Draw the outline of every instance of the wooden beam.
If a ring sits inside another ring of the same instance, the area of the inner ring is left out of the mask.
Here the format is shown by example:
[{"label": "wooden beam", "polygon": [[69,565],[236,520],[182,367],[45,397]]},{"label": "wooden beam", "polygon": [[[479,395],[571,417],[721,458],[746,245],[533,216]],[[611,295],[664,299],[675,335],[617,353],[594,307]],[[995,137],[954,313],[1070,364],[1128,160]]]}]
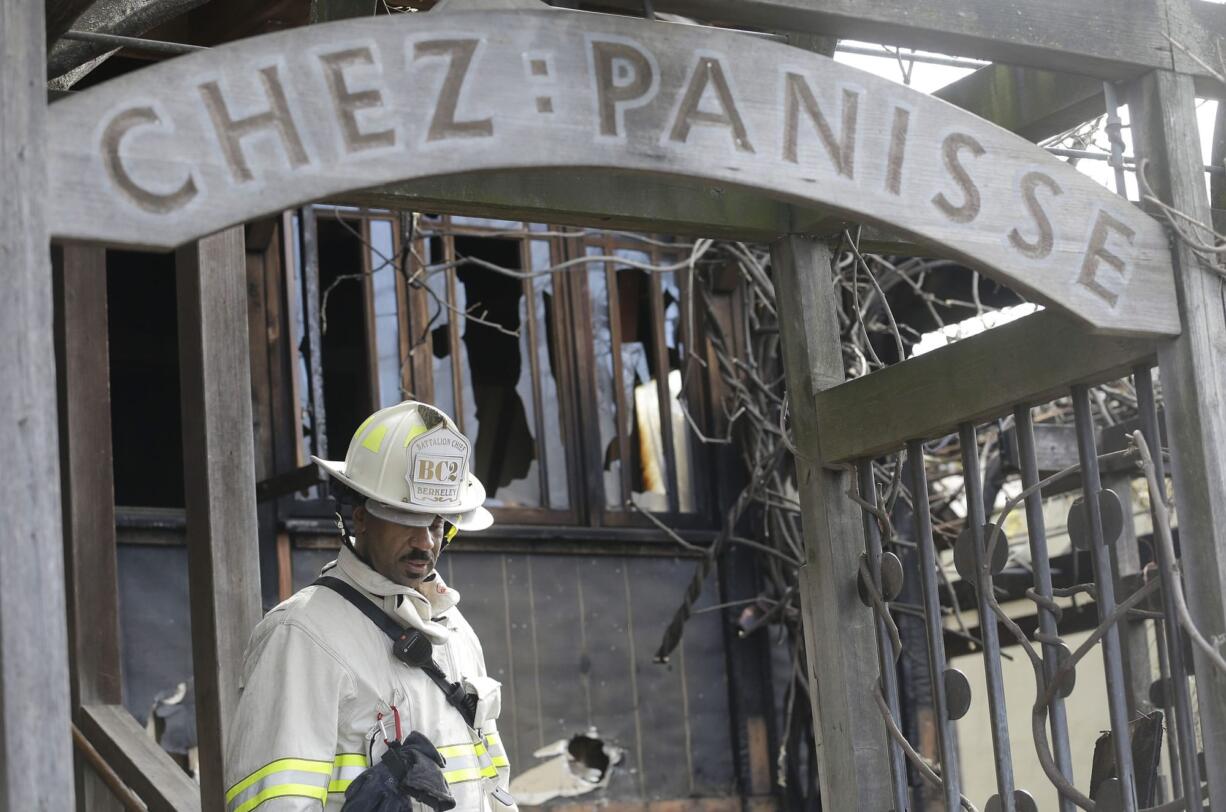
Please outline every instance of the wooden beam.
[{"label": "wooden beam", "polygon": [[[1183,55],[1172,56],[1167,30],[1182,32],[1183,43],[1210,64],[1217,66],[1216,43],[1225,26],[1206,32],[1202,26],[1217,24],[1217,11],[1201,0],[1185,0],[1175,3],[1156,3],[1149,0],[1086,0],[1072,4],[1061,0],[1029,0],[1023,3],[1003,3],[998,0],[943,0],[921,3],[910,0],[654,0],[655,11],[675,13],[709,22],[761,30],[785,29],[871,42],[879,42],[1042,69],[1113,79],[1134,78],[1149,69],[1170,69],[1174,60],[1180,70],[1198,77],[1208,77],[1208,72]],[[600,0],[600,5],[641,12],[641,0]]]},{"label": "wooden beam", "polygon": [[[188,774],[151,738],[140,724],[122,706],[107,704],[83,705],[80,714],[80,728],[86,737],[127,785],[133,789],[148,806],[150,812],[199,812],[201,808],[200,792]],[[224,805],[210,808],[223,809]]]},{"label": "wooden beam", "polygon": [[[99,247],[68,244],[55,249],[54,278],[57,310],[56,335],[66,588],[72,707],[96,703],[121,704],[122,694],[112,453],[107,322],[106,251]],[[75,764],[78,808],[86,812],[120,809],[105,784],[79,759]]]},{"label": "wooden beam", "polygon": [[[1079,464],[1075,426],[1068,424],[1044,423],[1033,426],[1033,430],[1038,474],[1042,478]],[[1124,441],[1125,433],[1141,428],[1139,421],[1134,419],[1105,428],[1098,433],[1098,443],[1102,453],[1126,449],[1131,441]],[[1104,475],[1130,473],[1135,475],[1138,471],[1135,460],[1124,458],[1114,458],[1100,461],[1100,468]],[[1080,487],[1080,477],[1071,474],[1043,489],[1045,496]],[[1004,440],[1014,461],[1019,458],[1016,428],[1011,426],[1004,431]]]},{"label": "wooden beam", "polygon": [[[405,35],[451,37],[455,29],[493,32],[474,71],[516,84],[543,25],[550,28],[558,65],[586,64],[601,37],[632,38],[646,55],[635,70],[661,78],[659,87],[637,99],[633,117],[615,103],[593,114],[591,84],[584,71],[551,69],[549,95],[537,97],[546,113],[524,116],[522,103],[498,85],[474,82],[467,106],[485,111],[475,137],[441,131],[426,155],[410,145],[415,137],[392,128],[355,135],[337,123],[326,80],[311,60],[339,34],[325,25],[253,38],[157,65],[59,102],[53,107],[51,193],[57,204],[52,224],[59,237],[154,247],[178,244],[303,200],[330,199],[381,185],[444,175],[520,172],[586,179],[590,207],[602,203],[616,178],[629,185],[636,175],[673,179],[678,187],[716,196],[743,193],[746,213],[776,210],[771,200],[885,227],[946,252],[1032,300],[1073,313],[1101,332],[1170,335],[1178,330],[1166,235],[1153,219],[1035,145],[922,93],[803,50],[733,33],[616,17],[546,10],[461,10],[333,22],[347,36],[369,38],[371,67],[385,68],[375,55],[399,52]],[[741,99],[734,127],[695,127],[683,103],[697,105],[705,79],[687,80],[698,53],[718,54]],[[198,85],[200,73],[225,67],[239,87],[275,82],[263,67],[274,54],[301,81],[249,92],[275,95],[277,112],[244,118],[215,84]],[[427,110],[437,101],[426,82],[398,82],[370,98],[390,119]],[[841,84],[858,89],[847,96],[844,146],[828,148],[813,127],[820,116],[817,98]],[[278,159],[242,146],[251,127],[281,133]],[[146,106],[115,113],[138,96],[160,106],[155,127]],[[112,137],[92,140],[71,137],[101,127]],[[785,233],[810,233],[806,225],[789,216]],[[387,153],[359,146],[368,135]],[[423,53],[446,45],[440,38]]]},{"label": "wooden beam", "polygon": [[1037,143],[1105,113],[1102,80],[1086,76],[999,64],[992,64],[939,89],[933,95]]},{"label": "wooden beam", "polygon": [[53,329],[53,294],[48,249],[44,16],[42,2],[4,2],[0,4],[0,50],[5,64],[0,74],[0,260],[4,289],[0,305],[0,448],[4,449],[7,471],[0,493],[0,516],[4,517],[0,546],[4,551],[0,572],[0,810],[70,809],[74,802],[62,534]]},{"label": "wooden beam", "polygon": [[57,328],[60,393],[60,456],[64,476],[62,485],[66,571],[68,590],[69,627],[72,632],[73,705],[122,702],[118,615],[114,496],[112,462],[105,249],[68,243],[59,250],[62,260],[55,274],[59,313]]},{"label": "wooden beam", "polygon": [[232,713],[237,706],[243,652],[250,632],[261,613],[252,420],[243,228],[236,227],[183,247],[176,252],[186,508],[193,652],[203,804],[210,809],[224,808],[223,755]]},{"label": "wooden beam", "polygon": [[785,237],[772,245],[772,266],[778,291],[779,323],[793,425],[799,453],[796,459],[807,561],[802,570],[802,607],[823,808],[843,810],[882,810],[892,808],[885,728],[874,698],[879,675],[872,614],[857,598],[856,587],[859,557],[864,548],[860,509],[846,496],[851,481],[846,471],[826,467],[820,451],[823,430],[816,419],[815,395],[844,381],[844,371],[831,270],[832,251],[830,245],[798,237]]},{"label": "wooden beam", "polygon": [[379,6],[371,0],[310,0],[309,7],[309,24],[316,24],[358,17],[371,16],[376,13]]},{"label": "wooden beam", "polygon": [[1017,403],[1040,404],[1066,393],[1071,384],[1103,382],[1126,375],[1131,367],[1156,355],[1154,341],[1089,334],[1061,314],[1044,311],[864,376],[818,394],[815,400],[824,461],[847,462],[896,450],[909,440],[938,437],[956,430],[959,423],[981,421],[1004,415]]},{"label": "wooden beam", "polygon": [[760,196],[710,183],[703,184],[644,176],[620,176],[576,170],[541,173],[504,172],[443,176],[387,185],[341,196],[344,203],[446,214],[457,214],[581,226],[751,240],[769,240],[792,229],[792,207],[782,202],[764,201]]},{"label": "wooden beam", "polygon": [[[1198,256],[1183,240],[1174,239],[1175,280],[1183,331],[1179,337],[1160,346],[1159,361],[1179,520],[1182,564],[1192,617],[1209,641],[1226,634],[1226,491],[1221,487],[1226,478],[1226,369],[1222,361],[1226,338],[1226,314],[1221,306],[1226,289],[1220,270]],[[1147,160],[1155,194],[1176,209],[1200,221],[1209,222],[1211,214],[1202,171],[1193,82],[1169,72],[1156,72],[1135,84],[1128,100],[1138,157]],[[1195,649],[1195,669],[1206,765],[1226,765],[1226,673],[1217,670],[1199,647]],[[1226,771],[1210,768],[1207,772],[1212,808],[1226,808]]]},{"label": "wooden beam", "polygon": [[[643,176],[623,176],[575,170],[531,174],[509,172],[443,176],[386,185],[343,195],[337,201],[359,206],[548,223],[562,225],[753,241],[772,241],[782,233],[833,234],[858,224],[813,207],[798,207],[718,184]],[[910,256],[934,256],[941,252],[878,228],[865,226],[860,248],[868,252]]]}]

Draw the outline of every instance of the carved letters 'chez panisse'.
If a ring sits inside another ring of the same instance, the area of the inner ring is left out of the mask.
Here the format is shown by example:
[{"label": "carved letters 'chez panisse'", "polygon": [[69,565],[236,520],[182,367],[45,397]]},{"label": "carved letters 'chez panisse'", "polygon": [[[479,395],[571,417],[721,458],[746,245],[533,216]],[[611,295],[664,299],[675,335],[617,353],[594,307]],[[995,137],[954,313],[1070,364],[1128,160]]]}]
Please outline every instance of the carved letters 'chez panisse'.
[{"label": "carved letters 'chez panisse'", "polygon": [[303,203],[394,181],[483,170],[584,168],[691,178],[715,187],[733,185],[807,209],[823,210],[879,225],[934,245],[1035,299],[1077,315],[1097,329],[1115,333],[1176,334],[1179,329],[1167,240],[1157,221],[1033,145],[939,100],[807,52],[735,33],[556,10],[469,11],[352,20],[249,39],[154,66],[53,104],[50,118],[52,229],[55,236],[164,250],[239,222]]}]

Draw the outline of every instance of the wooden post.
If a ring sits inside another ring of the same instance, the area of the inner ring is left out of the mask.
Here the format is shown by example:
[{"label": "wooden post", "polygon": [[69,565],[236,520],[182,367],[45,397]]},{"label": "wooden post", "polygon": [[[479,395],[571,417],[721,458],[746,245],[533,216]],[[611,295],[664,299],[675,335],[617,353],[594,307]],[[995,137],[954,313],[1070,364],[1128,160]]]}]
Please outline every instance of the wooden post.
[{"label": "wooden post", "polygon": [[40,2],[0,2],[0,49],[5,67],[0,72],[0,273],[5,285],[0,303],[0,448],[4,448],[6,473],[0,491],[3,561],[0,565],[0,810],[70,809],[74,803],[57,424],[52,291],[45,199],[47,184],[44,10]]},{"label": "wooden post", "polygon": [[823,808],[841,810],[886,810],[892,808],[885,728],[874,697],[879,677],[872,613],[857,598],[856,582],[860,555],[864,547],[859,509],[847,496],[851,480],[848,472],[825,467],[821,459],[814,397],[817,392],[840,384],[845,376],[836,312],[837,304],[831,269],[832,251],[827,244],[791,235],[772,245],[772,262],[792,424],[799,453],[796,460],[806,548],[806,564],[802,569],[802,609],[808,647],[810,694],[813,699]]},{"label": "wooden post", "polygon": [[[1173,241],[1176,286],[1183,333],[1176,339],[1160,345],[1159,360],[1179,522],[1182,568],[1192,618],[1206,638],[1213,642],[1226,632],[1226,446],[1226,368],[1221,361],[1226,350],[1226,281],[1185,242],[1177,239]],[[1157,197],[1202,224],[1212,222],[1201,160],[1192,78],[1158,70],[1142,78],[1133,86],[1129,104],[1138,160],[1147,160],[1147,177]],[[1214,768],[1226,763],[1226,674],[1217,670],[1201,649],[1195,648],[1194,663],[1212,808],[1226,808],[1226,770]]]},{"label": "wooden post", "polygon": [[207,809],[224,809],[223,756],[231,716],[237,704],[242,657],[250,632],[261,613],[246,293],[246,261],[242,228],[237,226],[178,249],[176,259],[186,504],[193,656],[200,751],[202,806]]},{"label": "wooden post", "polygon": [[[54,251],[58,259],[54,272],[57,309],[56,333],[65,566],[72,706],[74,719],[85,704],[121,705],[122,697],[109,377],[107,321],[106,251],[99,247],[68,244]],[[97,774],[79,758],[74,761],[79,809],[91,812],[121,808]]]},{"label": "wooden post", "polygon": [[[272,353],[272,335],[279,327],[275,320],[279,314],[275,294],[271,301],[265,297],[269,291],[268,278],[275,274],[279,251],[278,231],[275,218],[246,224],[244,234],[246,266],[248,329],[255,479],[261,482],[279,473],[276,458],[275,438],[276,426],[272,385],[273,370],[280,360]],[[276,505],[273,499],[265,499],[257,503],[262,606],[270,608],[278,602],[278,567],[276,529]]]}]

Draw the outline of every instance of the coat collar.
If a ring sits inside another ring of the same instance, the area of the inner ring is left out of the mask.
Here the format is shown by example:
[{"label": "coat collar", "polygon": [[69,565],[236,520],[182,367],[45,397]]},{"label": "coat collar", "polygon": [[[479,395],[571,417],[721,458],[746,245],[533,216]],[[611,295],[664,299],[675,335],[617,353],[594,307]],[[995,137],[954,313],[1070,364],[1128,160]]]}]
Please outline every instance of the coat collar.
[{"label": "coat collar", "polygon": [[371,596],[389,614],[435,638],[446,638],[447,627],[435,621],[460,602],[460,594],[445,584],[436,570],[416,589],[398,584],[380,574],[359,558],[350,545],[342,546],[334,567],[343,578]]}]

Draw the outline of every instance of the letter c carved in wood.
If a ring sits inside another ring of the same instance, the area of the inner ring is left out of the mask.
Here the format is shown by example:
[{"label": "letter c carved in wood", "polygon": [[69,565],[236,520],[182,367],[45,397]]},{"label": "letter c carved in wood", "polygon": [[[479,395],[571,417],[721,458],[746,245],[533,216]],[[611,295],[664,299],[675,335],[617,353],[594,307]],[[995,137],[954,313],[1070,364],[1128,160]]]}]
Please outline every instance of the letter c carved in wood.
[{"label": "letter c carved in wood", "polygon": [[123,140],[131,130],[142,126],[161,124],[161,119],[152,107],[143,106],[125,109],[110,120],[102,136],[102,158],[108,175],[112,182],[138,207],[153,214],[166,214],[181,208],[189,203],[199,193],[195,181],[190,173],[177,190],[169,193],[154,192],[138,184],[131,176],[124,165],[120,152]]}]

